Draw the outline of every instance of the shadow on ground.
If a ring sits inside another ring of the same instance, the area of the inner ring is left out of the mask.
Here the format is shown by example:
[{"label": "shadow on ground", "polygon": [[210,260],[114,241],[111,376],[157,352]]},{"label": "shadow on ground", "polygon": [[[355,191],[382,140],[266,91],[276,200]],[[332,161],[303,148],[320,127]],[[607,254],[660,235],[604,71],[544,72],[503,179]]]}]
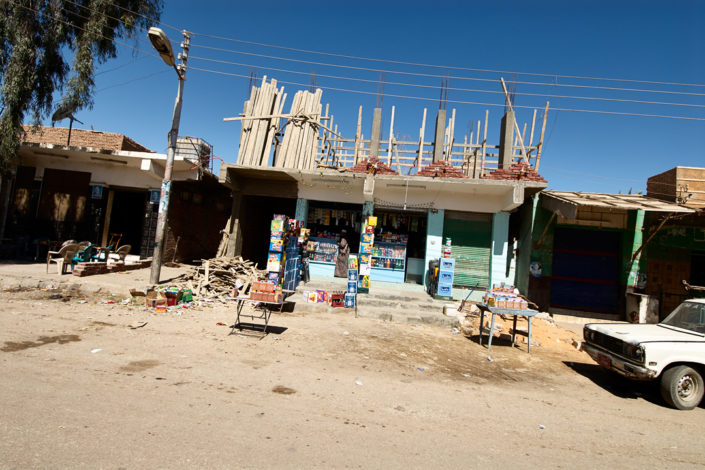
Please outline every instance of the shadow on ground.
[{"label": "shadow on ground", "polygon": [[666,406],[660,395],[659,384],[658,380],[652,381],[638,381],[625,378],[598,365],[594,364],[564,361],[565,365],[607,391],[618,397],[628,399],[642,399],[660,406]]}]

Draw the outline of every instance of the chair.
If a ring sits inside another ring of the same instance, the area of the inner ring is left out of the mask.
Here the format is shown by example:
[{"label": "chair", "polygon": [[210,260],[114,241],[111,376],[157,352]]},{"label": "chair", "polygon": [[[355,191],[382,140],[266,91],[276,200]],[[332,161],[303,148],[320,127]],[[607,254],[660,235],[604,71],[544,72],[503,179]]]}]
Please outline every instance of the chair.
[{"label": "chair", "polygon": [[110,254],[110,255],[114,260],[117,256],[117,261],[123,263],[124,265],[126,256],[130,253],[131,247],[131,245],[127,244],[128,245],[123,245],[118,248],[118,249],[111,253]]},{"label": "chair", "polygon": [[57,265],[58,273],[63,275],[68,265],[70,262],[73,270],[73,264],[72,260],[75,256],[79,248],[79,244],[66,244],[58,251],[49,251],[47,255],[47,266],[46,271],[48,272],[50,263],[55,262]]},{"label": "chair", "polygon": [[95,254],[96,248],[95,246],[89,243],[88,245],[83,248],[79,248],[71,260],[72,270],[77,263],[86,262],[90,262]]}]

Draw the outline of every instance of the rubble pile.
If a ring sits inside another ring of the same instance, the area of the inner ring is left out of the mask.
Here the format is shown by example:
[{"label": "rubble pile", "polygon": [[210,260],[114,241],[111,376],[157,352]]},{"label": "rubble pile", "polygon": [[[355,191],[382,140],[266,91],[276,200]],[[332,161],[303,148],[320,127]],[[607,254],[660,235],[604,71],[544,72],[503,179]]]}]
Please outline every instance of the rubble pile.
[{"label": "rubble pile", "polygon": [[241,295],[246,293],[253,282],[266,279],[267,274],[265,270],[257,269],[256,264],[239,257],[221,257],[203,260],[200,266],[195,267],[189,272],[175,279],[171,284],[190,290],[194,295],[204,299],[216,299],[225,300],[233,295],[233,290],[237,289]]}]

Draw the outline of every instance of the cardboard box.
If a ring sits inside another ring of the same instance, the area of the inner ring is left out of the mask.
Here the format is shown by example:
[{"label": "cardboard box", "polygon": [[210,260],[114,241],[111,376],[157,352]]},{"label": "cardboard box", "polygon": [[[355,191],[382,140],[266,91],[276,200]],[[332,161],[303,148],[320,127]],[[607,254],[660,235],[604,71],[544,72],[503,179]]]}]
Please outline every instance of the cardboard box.
[{"label": "cardboard box", "polygon": [[357,293],[358,282],[355,280],[356,281],[351,281],[349,280],[347,284],[347,293]]},{"label": "cardboard box", "polygon": [[344,297],[344,304],[346,308],[351,308],[355,307],[356,301],[356,294],[348,293],[346,293]]},{"label": "cardboard box", "polygon": [[361,236],[361,242],[364,243],[369,244],[373,243],[373,238],[374,238],[373,234],[369,233],[363,233]]},{"label": "cardboard box", "polygon": [[348,262],[348,269],[351,270],[357,270],[358,268],[358,259],[356,255],[349,255]]},{"label": "cardboard box", "polygon": [[348,281],[357,281],[358,277],[358,270],[356,269],[349,269],[348,272]]},{"label": "cardboard box", "polygon": [[375,216],[369,216],[368,219],[368,225],[373,227],[377,225],[377,217]]},{"label": "cardboard box", "polygon": [[251,288],[253,291],[262,292],[274,292],[276,289],[276,285],[273,283],[262,281],[254,281],[252,284]]},{"label": "cardboard box", "polygon": [[277,232],[277,231],[281,232],[285,230],[284,221],[282,220],[273,220],[270,225],[270,230],[273,232]]},{"label": "cardboard box", "polygon": [[283,248],[283,239],[279,238],[271,238],[270,240],[269,251],[272,252],[281,252]]},{"label": "cardboard box", "polygon": [[438,282],[441,283],[446,284],[450,284],[452,285],[454,277],[454,273],[451,271],[440,271],[439,273]]}]

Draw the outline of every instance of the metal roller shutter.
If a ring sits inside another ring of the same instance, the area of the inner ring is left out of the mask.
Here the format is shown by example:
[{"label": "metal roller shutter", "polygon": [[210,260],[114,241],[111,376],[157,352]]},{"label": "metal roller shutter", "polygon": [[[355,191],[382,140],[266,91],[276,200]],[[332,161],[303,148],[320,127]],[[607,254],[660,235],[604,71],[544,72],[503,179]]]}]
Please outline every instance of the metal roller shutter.
[{"label": "metal roller shutter", "polygon": [[619,285],[618,279],[620,266],[620,233],[615,231],[602,231],[563,227],[557,227],[554,234],[553,263],[551,285],[551,307],[610,313],[616,313],[618,309]]},{"label": "metal roller shutter", "polygon": [[490,215],[476,214],[448,211],[445,216],[444,227],[444,238],[451,238],[452,244],[452,256],[456,261],[454,280],[453,285],[463,287],[473,287],[477,285],[479,289],[487,289],[489,285],[491,239],[492,233],[491,229],[492,225]]}]

